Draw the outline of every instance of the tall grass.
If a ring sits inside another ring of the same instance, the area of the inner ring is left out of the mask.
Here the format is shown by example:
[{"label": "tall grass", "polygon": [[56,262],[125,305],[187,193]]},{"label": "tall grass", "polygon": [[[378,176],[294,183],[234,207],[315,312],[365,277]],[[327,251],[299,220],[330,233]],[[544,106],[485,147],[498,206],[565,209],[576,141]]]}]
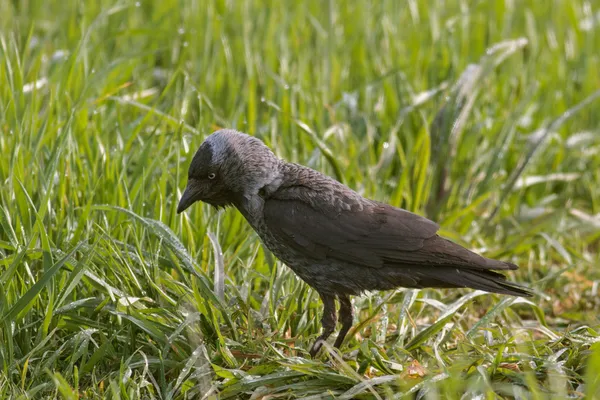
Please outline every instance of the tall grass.
[{"label": "tall grass", "polygon": [[[231,398],[531,398],[600,397],[599,297],[600,173],[600,8],[591,1],[345,1],[312,2],[242,1],[0,1],[0,398],[226,399]],[[203,138],[218,127],[233,127],[261,138],[281,157],[316,168],[340,180],[366,195],[437,219],[445,236],[487,255],[518,263],[522,268],[509,279],[529,284],[538,294],[531,301],[462,290],[399,290],[355,297],[356,323],[341,353],[328,346],[322,359],[309,359],[306,349],[319,333],[320,305],[317,295],[263,248],[240,214],[232,210],[218,213],[200,204],[179,217],[175,212],[191,157]]]}]

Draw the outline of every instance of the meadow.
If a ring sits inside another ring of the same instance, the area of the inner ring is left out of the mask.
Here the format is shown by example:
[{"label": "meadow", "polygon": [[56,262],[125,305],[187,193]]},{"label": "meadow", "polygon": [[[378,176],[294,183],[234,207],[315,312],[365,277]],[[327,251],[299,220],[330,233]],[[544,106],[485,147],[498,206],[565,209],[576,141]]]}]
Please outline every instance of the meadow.
[{"label": "meadow", "polygon": [[[317,1],[149,0],[0,0],[0,399],[389,399],[531,399],[600,398],[600,4],[590,0],[447,0]],[[355,324],[340,352],[328,345],[318,358],[310,359],[308,349],[319,333],[322,307],[318,295],[262,247],[256,235],[235,209],[217,211],[200,203],[179,216],[176,209],[192,155],[206,136],[221,127],[234,128],[263,139],[279,157],[318,169],[371,198],[399,206],[440,222],[443,235],[482,254],[521,265],[508,279],[530,286],[536,296],[525,299],[467,290],[400,289],[354,297]]]}]

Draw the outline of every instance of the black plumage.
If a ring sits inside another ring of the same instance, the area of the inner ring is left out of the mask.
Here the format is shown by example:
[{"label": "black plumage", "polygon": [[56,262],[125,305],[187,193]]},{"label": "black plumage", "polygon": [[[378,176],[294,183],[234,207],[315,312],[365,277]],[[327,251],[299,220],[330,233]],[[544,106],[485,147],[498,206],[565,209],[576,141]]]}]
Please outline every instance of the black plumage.
[{"label": "black plumage", "polygon": [[504,276],[496,271],[517,269],[517,265],[483,257],[437,235],[438,224],[411,212],[365,198],[337,181],[312,169],[278,159],[260,140],[234,130],[220,130],[209,136],[200,147],[189,168],[188,183],[178,207],[178,214],[198,200],[218,207],[235,206],[245,217],[269,249],[301,278],[318,292],[324,304],[323,332],[310,351],[313,356],[334,330],[336,322],[335,299],[339,299],[341,328],[334,346],[340,347],[352,324],[353,314],[349,296],[370,290],[385,290],[398,287],[419,288],[456,288],[465,287],[503,294],[519,296],[531,296],[530,292],[522,286],[507,281]]}]

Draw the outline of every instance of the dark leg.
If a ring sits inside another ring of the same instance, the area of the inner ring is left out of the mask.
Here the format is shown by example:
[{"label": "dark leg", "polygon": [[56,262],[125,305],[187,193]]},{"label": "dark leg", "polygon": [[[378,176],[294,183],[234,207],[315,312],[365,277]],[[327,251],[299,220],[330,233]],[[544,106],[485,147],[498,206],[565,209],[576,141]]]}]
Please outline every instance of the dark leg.
[{"label": "dark leg", "polygon": [[340,302],[339,317],[339,322],[343,325],[339,333],[334,345],[336,348],[340,348],[343,342],[346,335],[352,326],[353,320],[353,308],[352,304],[348,295],[339,295],[338,298]]},{"label": "dark leg", "polygon": [[320,293],[321,298],[323,302],[324,306],[322,321],[323,330],[321,335],[317,339],[309,352],[312,358],[316,355],[322,346],[323,341],[327,340],[327,339],[333,332],[335,328],[336,322],[335,297],[330,295],[325,295]]}]

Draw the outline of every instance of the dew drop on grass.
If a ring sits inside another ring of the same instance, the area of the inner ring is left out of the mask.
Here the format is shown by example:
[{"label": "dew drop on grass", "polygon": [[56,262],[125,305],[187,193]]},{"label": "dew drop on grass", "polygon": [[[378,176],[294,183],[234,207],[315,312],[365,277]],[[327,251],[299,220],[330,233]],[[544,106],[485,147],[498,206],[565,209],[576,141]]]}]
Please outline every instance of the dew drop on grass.
[{"label": "dew drop on grass", "polygon": [[33,49],[37,47],[40,43],[40,39],[36,36],[32,36],[30,40],[29,45],[28,44],[29,49]]},{"label": "dew drop on grass", "polygon": [[52,54],[51,58],[51,62],[57,62],[67,58],[69,53],[65,50],[59,49]]}]

